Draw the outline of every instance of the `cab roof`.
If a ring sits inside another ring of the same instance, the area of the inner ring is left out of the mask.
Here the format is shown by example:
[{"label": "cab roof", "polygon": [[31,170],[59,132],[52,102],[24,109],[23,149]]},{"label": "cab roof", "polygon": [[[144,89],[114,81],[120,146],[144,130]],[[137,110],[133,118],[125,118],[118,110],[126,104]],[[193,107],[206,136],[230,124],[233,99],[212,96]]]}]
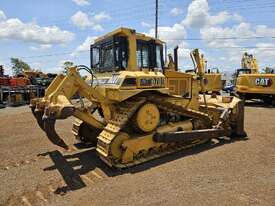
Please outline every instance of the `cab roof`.
[{"label": "cab roof", "polygon": [[136,39],[139,40],[148,41],[155,40],[157,44],[164,44],[164,42],[160,40],[153,37],[147,36],[146,35],[141,33],[137,33],[134,29],[122,27],[119,28],[100,37],[95,40],[95,43],[99,42],[105,39],[109,38],[113,36],[125,36],[127,37],[131,35],[132,34],[136,34]]}]

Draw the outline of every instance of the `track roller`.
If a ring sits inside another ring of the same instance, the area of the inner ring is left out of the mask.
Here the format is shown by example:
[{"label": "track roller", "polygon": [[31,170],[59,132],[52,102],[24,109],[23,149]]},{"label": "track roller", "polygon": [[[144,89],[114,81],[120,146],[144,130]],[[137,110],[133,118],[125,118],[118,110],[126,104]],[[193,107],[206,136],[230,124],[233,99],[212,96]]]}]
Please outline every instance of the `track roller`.
[{"label": "track roller", "polygon": [[134,116],[135,126],[136,129],[142,132],[151,132],[156,129],[159,123],[160,119],[160,113],[158,108],[155,104],[151,103],[147,103],[142,106],[139,109],[136,115]]}]

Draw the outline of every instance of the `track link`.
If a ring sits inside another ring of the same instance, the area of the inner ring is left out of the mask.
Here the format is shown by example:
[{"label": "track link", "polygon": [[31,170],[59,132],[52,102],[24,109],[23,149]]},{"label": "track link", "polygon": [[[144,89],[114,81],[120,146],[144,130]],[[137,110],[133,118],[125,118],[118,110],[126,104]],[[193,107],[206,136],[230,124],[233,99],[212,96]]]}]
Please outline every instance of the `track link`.
[{"label": "track link", "polygon": [[167,97],[163,98],[164,97],[155,97],[150,99],[150,101],[154,103],[161,109],[167,112],[170,112],[184,116],[186,116],[192,118],[199,119],[203,120],[207,122],[211,122],[211,119],[208,114],[195,110],[193,110],[189,108],[184,107],[181,103],[180,105],[180,101],[176,101],[172,96],[171,98]]},{"label": "track link", "polygon": [[83,121],[79,119],[75,118],[74,122],[73,123],[72,132],[74,135],[76,139],[80,140],[79,132],[81,124],[83,123]]},{"label": "track link", "polygon": [[183,144],[177,143],[176,145],[172,143],[170,144],[162,143],[163,149],[159,148],[152,149],[148,150],[142,155],[138,155],[134,156],[134,161],[129,163],[124,164],[116,163],[113,166],[120,169],[132,167],[149,161],[154,159],[158,159],[159,158],[179,151],[197,146],[205,143],[209,141],[210,140],[199,140]]},{"label": "track link", "polygon": [[117,106],[115,115],[114,113],[114,118],[111,119],[103,130],[98,137],[98,141],[96,150],[99,154],[101,159],[106,163],[111,166],[114,164],[114,159],[112,155],[111,154],[111,144],[112,142],[120,131],[134,114],[136,111],[146,100],[145,98],[141,98],[139,99],[135,99],[131,101],[124,102],[118,105]]},{"label": "track link", "polygon": [[186,108],[180,104],[180,101],[176,102],[174,97],[169,98],[160,96],[154,96],[155,97],[149,98],[144,98],[136,99],[118,104],[114,116],[108,123],[104,129],[98,137],[97,149],[96,149],[101,159],[110,166],[121,168],[130,167],[144,162],[164,156],[171,153],[205,143],[209,139],[203,140],[198,140],[187,143],[162,143],[155,147],[142,151],[138,154],[134,154],[134,160],[129,163],[121,163],[121,159],[118,159],[113,156],[111,150],[111,145],[114,140],[118,134],[129,121],[141,105],[148,101],[153,103],[166,112],[169,112],[181,115],[211,123],[211,118],[206,114],[202,112]]}]

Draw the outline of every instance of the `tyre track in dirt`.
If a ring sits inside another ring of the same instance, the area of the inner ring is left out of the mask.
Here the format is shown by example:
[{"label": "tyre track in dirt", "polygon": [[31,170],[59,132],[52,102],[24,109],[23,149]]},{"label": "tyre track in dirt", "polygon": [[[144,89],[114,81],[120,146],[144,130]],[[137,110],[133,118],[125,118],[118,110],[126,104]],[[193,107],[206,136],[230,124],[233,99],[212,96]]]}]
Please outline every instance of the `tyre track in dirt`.
[{"label": "tyre track in dirt", "polygon": [[250,106],[246,108],[246,130],[248,134],[248,139],[232,141],[224,139],[214,141],[210,144],[205,145],[162,158],[139,166],[121,171],[111,170],[97,157],[95,151],[78,145],[73,146],[74,140],[71,132],[72,118],[57,123],[57,130],[71,147],[71,151],[65,152],[50,144],[45,135],[38,127],[27,107],[0,110],[0,174],[0,205],[21,205],[25,206],[40,205],[148,205],[212,205],[273,205],[275,198],[275,109]]}]

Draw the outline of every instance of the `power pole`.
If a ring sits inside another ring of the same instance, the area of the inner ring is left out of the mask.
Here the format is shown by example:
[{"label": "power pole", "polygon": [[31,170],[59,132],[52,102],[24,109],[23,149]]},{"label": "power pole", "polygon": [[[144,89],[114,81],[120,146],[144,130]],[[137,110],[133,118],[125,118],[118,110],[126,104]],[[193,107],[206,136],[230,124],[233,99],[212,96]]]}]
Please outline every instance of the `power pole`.
[{"label": "power pole", "polygon": [[158,0],[156,0],[156,6],[155,10],[156,8],[155,15],[155,38],[158,38]]}]

